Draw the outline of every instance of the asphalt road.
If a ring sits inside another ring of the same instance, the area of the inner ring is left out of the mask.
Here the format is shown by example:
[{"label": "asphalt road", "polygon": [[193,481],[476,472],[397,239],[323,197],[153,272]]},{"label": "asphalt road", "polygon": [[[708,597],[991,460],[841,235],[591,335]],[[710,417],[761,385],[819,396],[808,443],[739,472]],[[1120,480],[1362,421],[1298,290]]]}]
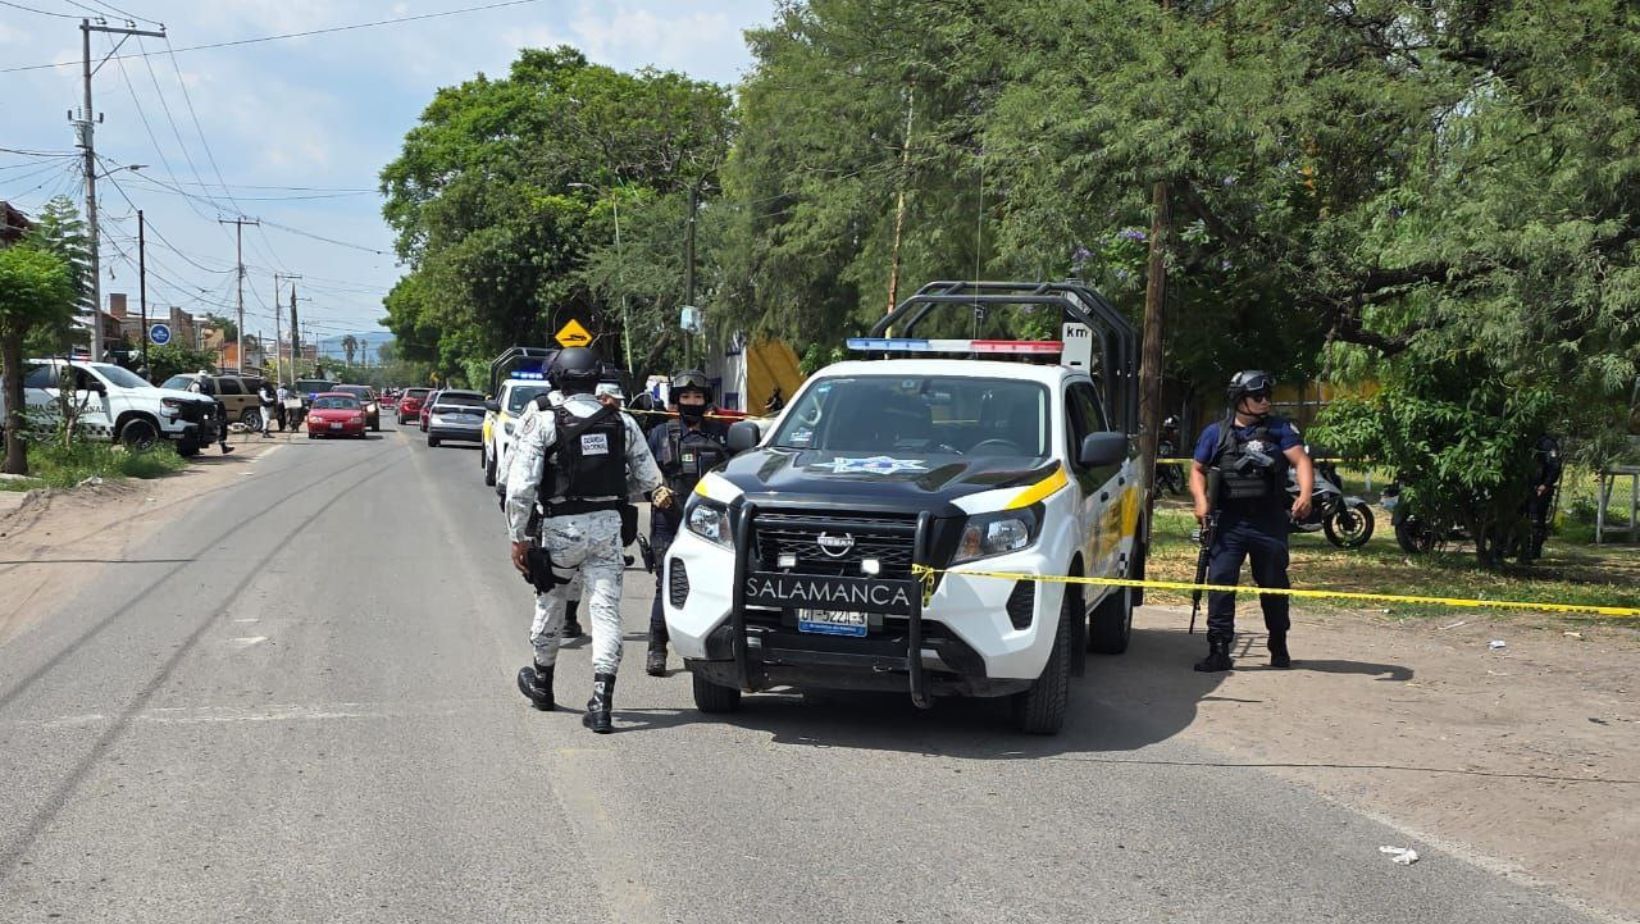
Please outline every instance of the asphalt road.
[{"label": "asphalt road", "polygon": [[[1097,660],[1075,687],[1072,726],[1053,740],[1017,736],[997,703],[955,702],[921,714],[898,697],[754,696],[728,721],[694,713],[686,674],[650,679],[640,669],[652,581],[630,569],[624,607],[628,646],[616,698],[618,735],[592,736],[573,712],[535,713],[516,692],[512,675],[528,657],[529,591],[510,567],[499,512],[469,447],[428,448],[417,433],[386,432],[365,442],[293,442],[247,468],[255,475],[202,501],[132,557],[156,562],[105,567],[94,586],[0,650],[0,921],[792,921],[1563,922],[1591,920],[1541,893],[1423,844],[1417,866],[1397,867],[1377,850],[1410,838],[1253,768],[1230,766],[1176,739],[1214,683],[1188,670],[1177,633],[1139,632],[1129,656]],[[584,641],[560,659],[559,701],[583,703],[591,681]],[[1138,703],[1123,694],[1124,679],[1155,670],[1179,671],[1179,695]]]}]

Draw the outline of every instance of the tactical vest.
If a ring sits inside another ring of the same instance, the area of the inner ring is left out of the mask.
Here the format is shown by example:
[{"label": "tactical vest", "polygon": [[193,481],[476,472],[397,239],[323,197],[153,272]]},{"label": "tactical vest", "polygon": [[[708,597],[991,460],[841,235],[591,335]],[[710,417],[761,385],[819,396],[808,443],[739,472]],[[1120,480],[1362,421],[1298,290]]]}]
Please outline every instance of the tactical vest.
[{"label": "tactical vest", "polygon": [[[626,493],[625,426],[620,412],[612,408],[603,408],[589,417],[579,418],[567,406],[551,407],[544,396],[536,400],[539,413],[554,413],[557,439],[549,451],[549,460],[556,463],[541,479],[538,497],[548,516],[617,508],[624,502]],[[551,497],[563,497],[565,502],[555,505],[548,503]]]},{"label": "tactical vest", "polygon": [[702,428],[691,430],[678,421],[669,421],[657,463],[669,490],[684,497],[693,491],[703,476],[730,458],[730,453],[720,438]]},{"label": "tactical vest", "polygon": [[[1271,436],[1267,423],[1262,423],[1244,437],[1232,420],[1222,423],[1217,464],[1220,474],[1220,499],[1243,507],[1285,496],[1286,457]],[[1259,443],[1259,448],[1253,449],[1253,443]]]}]

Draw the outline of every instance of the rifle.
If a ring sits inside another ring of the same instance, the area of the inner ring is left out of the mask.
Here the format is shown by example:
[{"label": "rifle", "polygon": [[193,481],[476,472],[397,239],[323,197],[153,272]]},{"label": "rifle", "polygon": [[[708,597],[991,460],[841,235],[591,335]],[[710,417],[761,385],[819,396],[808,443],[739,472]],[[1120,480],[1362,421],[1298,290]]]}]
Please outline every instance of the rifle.
[{"label": "rifle", "polygon": [[1210,558],[1211,548],[1217,533],[1219,512],[1216,506],[1220,484],[1220,471],[1216,467],[1209,469],[1207,477],[1207,495],[1212,506],[1206,520],[1195,532],[1200,545],[1197,561],[1194,584],[1198,586],[1192,590],[1192,609],[1189,634],[1193,634],[1198,615],[1203,592],[1199,586],[1206,581]]},{"label": "rifle", "polygon": [[657,562],[651,545],[644,536],[638,535],[636,539],[645,570],[650,573],[655,573],[657,566]]}]

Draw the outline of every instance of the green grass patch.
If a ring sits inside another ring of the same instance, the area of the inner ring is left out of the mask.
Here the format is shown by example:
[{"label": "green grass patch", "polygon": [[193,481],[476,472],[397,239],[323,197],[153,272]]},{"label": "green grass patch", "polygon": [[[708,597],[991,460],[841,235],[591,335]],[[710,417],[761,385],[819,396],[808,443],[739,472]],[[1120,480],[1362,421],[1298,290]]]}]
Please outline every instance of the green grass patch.
[{"label": "green grass patch", "polygon": [[[1532,565],[1495,572],[1479,568],[1472,552],[1459,547],[1418,557],[1403,552],[1394,540],[1387,511],[1376,510],[1377,525],[1371,542],[1357,550],[1335,549],[1320,533],[1292,535],[1290,575],[1295,588],[1491,600],[1612,606],[1640,608],[1640,548],[1578,546],[1556,536],[1546,545],[1544,558]],[[1147,575],[1160,580],[1190,581],[1194,578],[1198,547],[1189,537],[1196,523],[1188,508],[1171,499],[1157,508]],[[1502,614],[1556,615],[1529,607],[1476,609],[1432,605],[1313,600],[1297,600],[1294,605],[1307,609],[1357,610],[1372,609],[1407,618],[1436,617],[1475,620]],[[1190,605],[1189,592],[1147,591],[1147,599],[1158,603]],[[1564,615],[1565,620],[1611,622],[1640,626],[1640,619]],[[1242,585],[1251,584],[1244,571]]]},{"label": "green grass patch", "polygon": [[0,482],[0,489],[19,491],[42,487],[67,488],[76,486],[94,476],[109,481],[131,478],[144,479],[157,478],[183,469],[188,464],[169,443],[161,442],[148,450],[128,451],[122,446],[104,442],[78,441],[66,448],[58,441],[31,443],[28,454],[29,476],[27,480],[6,479]]}]

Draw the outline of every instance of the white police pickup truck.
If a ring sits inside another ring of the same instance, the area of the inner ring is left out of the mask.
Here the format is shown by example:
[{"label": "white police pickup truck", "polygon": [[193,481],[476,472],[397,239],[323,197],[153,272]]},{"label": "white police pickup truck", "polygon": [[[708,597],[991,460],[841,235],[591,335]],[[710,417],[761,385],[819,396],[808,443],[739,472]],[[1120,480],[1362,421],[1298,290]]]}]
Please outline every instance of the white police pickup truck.
[{"label": "white police pickup truck", "polygon": [[[1083,649],[1115,654],[1127,648],[1136,591],[1035,580],[1042,576],[1142,577],[1146,550],[1145,505],[1131,434],[1136,430],[1135,339],[1131,325],[1097,293],[1077,283],[933,283],[849,346],[877,358],[833,364],[811,377],[767,434],[748,420],[730,429],[737,457],[702,480],[685,507],[685,524],[664,561],[664,611],[672,641],[693,676],[695,703],[705,713],[736,709],[742,693],[781,687],[904,690],[922,707],[939,695],[1010,696],[1017,727],[1030,733],[1056,734],[1066,715],[1070,678],[1083,670]],[[1026,324],[1058,334],[1056,340],[995,339]],[[927,330],[982,334],[963,338],[919,336]]]},{"label": "white police pickup truck", "polygon": [[[27,360],[24,365],[24,396],[30,416],[48,421],[61,416],[65,375],[74,390],[67,398],[77,410],[81,430],[94,439],[117,440],[132,448],[145,448],[160,439],[174,440],[181,455],[192,455],[209,442],[220,427],[219,406],[213,399],[188,392],[156,387],[127,369],[111,364],[56,358]],[[0,414],[4,413],[3,396],[0,396]]]}]

